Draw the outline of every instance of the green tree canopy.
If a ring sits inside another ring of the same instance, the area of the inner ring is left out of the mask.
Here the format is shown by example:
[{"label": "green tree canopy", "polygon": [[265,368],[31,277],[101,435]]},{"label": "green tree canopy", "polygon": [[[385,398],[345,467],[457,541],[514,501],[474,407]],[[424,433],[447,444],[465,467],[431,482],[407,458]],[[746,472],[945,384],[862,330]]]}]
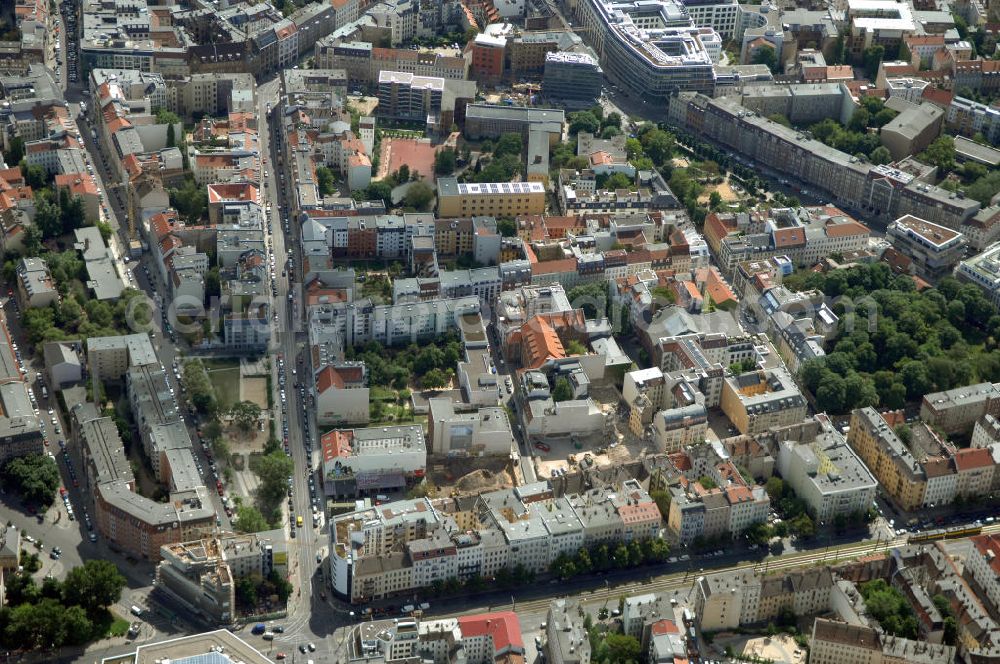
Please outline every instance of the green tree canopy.
[{"label": "green tree canopy", "polygon": [[95,615],[118,601],[127,581],[119,572],[116,566],[111,561],[100,559],[91,559],[84,562],[83,566],[71,569],[63,583],[64,603],[81,607],[90,615]]},{"label": "green tree canopy", "polygon": [[233,522],[233,527],[237,532],[248,533],[260,532],[270,530],[271,526],[257,508],[249,505],[242,505],[237,509],[236,518]]},{"label": "green tree canopy", "polygon": [[450,148],[442,148],[435,154],[434,171],[436,175],[451,175],[456,170],[456,158],[455,151]]},{"label": "green tree canopy", "polygon": [[778,60],[775,49],[771,46],[764,45],[757,48],[753,54],[751,61],[752,64],[764,64],[773,73],[778,73]]},{"label": "green tree canopy", "polygon": [[402,203],[407,207],[411,207],[419,211],[426,211],[429,207],[434,198],[434,191],[426,182],[418,181],[411,184],[407,190]]},{"label": "green tree canopy", "polygon": [[570,400],[573,398],[573,391],[567,378],[564,377],[560,377],[556,379],[552,392],[552,398],[554,402],[558,402]]},{"label": "green tree canopy", "polygon": [[53,501],[55,493],[60,485],[60,476],[56,462],[48,456],[39,454],[31,454],[24,456],[12,458],[3,465],[2,475],[8,486],[12,487],[28,502],[45,506],[50,505]]}]

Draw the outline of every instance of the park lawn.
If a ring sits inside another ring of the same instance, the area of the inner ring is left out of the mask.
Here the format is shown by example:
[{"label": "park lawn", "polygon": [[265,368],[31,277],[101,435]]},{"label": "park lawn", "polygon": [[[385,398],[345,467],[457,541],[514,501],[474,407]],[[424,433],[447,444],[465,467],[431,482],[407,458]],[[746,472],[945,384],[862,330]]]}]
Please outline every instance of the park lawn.
[{"label": "park lawn", "polygon": [[130,625],[129,621],[119,617],[116,617],[112,622],[108,629],[108,637],[114,637],[125,636],[128,632]]},{"label": "park lawn", "polygon": [[240,393],[240,370],[238,366],[221,369],[208,369],[208,377],[212,384],[220,410],[224,411],[229,409],[232,405],[238,401]]},{"label": "park lawn", "polygon": [[203,365],[207,370],[218,369],[224,369],[239,368],[240,364],[239,360],[235,359],[221,358],[200,358]]},{"label": "park lawn", "polygon": [[370,399],[374,401],[379,401],[394,402],[398,399],[398,395],[396,391],[382,386],[374,386],[370,388]]}]

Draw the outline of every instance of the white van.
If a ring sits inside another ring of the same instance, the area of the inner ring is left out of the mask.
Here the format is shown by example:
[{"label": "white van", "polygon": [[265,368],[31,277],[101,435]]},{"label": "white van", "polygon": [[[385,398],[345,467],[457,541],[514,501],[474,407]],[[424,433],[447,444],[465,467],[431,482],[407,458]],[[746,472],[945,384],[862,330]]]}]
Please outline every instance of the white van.
[{"label": "white van", "polygon": [[135,605],[132,605],[130,609],[131,613],[137,617],[141,617],[143,612],[143,610],[139,607]]}]

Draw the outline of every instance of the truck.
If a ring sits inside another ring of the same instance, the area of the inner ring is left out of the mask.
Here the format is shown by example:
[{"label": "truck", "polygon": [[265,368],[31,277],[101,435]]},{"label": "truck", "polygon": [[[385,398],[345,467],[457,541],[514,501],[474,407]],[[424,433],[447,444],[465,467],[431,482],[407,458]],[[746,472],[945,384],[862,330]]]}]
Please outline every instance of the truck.
[{"label": "truck", "polygon": [[266,632],[266,625],[263,623],[257,623],[252,627],[251,632],[254,635],[260,635]]}]

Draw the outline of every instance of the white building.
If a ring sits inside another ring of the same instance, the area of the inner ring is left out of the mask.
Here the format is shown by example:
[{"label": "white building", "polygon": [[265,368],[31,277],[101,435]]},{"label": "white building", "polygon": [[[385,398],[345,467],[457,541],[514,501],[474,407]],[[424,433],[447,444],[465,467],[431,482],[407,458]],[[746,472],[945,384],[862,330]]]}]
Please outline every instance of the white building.
[{"label": "white building", "polygon": [[339,426],[365,424],[369,422],[369,389],[367,385],[367,371],[363,362],[339,362],[322,368],[316,375],[313,389],[315,401],[315,414],[318,424]]},{"label": "white building", "polygon": [[831,429],[820,433],[814,441],[806,443],[784,441],[780,442],[777,464],[780,475],[805,503],[818,521],[829,523],[835,517],[867,512],[877,494],[878,482],[860,459],[841,436]]},{"label": "white building", "polygon": [[505,411],[500,407],[482,408],[472,412],[456,412],[454,403],[448,398],[431,398],[429,404],[428,437],[432,453],[453,456],[510,455],[515,440]]},{"label": "white building", "polygon": [[383,489],[402,488],[410,481],[424,476],[427,454],[422,426],[403,426],[377,427],[330,431],[321,438],[324,480],[328,483],[336,483],[344,479],[352,479],[358,493]]}]

